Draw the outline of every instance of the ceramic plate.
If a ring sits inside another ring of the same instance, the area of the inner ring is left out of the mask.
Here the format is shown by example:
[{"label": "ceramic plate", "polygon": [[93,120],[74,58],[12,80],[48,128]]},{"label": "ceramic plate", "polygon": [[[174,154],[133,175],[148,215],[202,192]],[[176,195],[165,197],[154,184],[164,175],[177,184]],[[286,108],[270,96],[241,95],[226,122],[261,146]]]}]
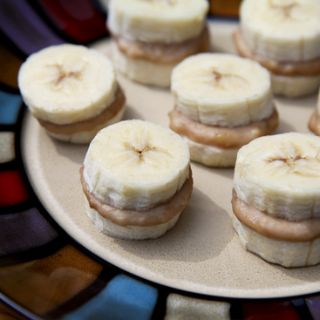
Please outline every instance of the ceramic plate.
[{"label": "ceramic plate", "polygon": [[[320,288],[320,266],[305,268],[288,269],[270,264],[243,249],[232,227],[230,218],[231,210],[231,197],[233,169],[212,169],[196,164],[192,165],[194,180],[194,190],[190,203],[175,228],[159,239],[144,241],[131,241],[117,240],[100,233],[95,229],[84,211],[83,198],[79,177],[79,172],[87,147],[68,144],[52,140],[28,113],[24,120],[22,140],[24,160],[30,180],[38,196],[48,211],[64,230],[85,247],[103,259],[131,273],[163,285],[196,293],[233,298],[263,298],[299,295],[315,292]],[[168,121],[167,113],[173,108],[173,99],[169,91],[140,85],[127,80],[119,75],[118,79],[127,97],[127,108],[125,119],[138,118],[158,123],[167,127]],[[295,100],[281,99],[274,99],[281,118],[279,132],[297,131],[308,132],[307,121],[316,104],[316,96]],[[227,26],[221,23],[210,25],[214,51],[233,52],[231,36],[236,24]],[[93,45],[100,51],[109,54],[109,43],[105,41]]]}]

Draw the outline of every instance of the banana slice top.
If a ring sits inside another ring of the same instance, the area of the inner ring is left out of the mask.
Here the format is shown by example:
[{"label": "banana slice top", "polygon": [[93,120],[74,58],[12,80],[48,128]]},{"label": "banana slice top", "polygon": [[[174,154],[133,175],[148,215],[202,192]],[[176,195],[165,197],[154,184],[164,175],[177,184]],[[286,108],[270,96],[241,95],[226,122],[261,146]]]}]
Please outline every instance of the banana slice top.
[{"label": "banana slice top", "polygon": [[110,126],[100,131],[92,141],[85,157],[83,174],[90,191],[100,200],[118,208],[143,209],[149,208],[172,197],[182,186],[188,177],[189,173],[189,153],[188,146],[179,135],[168,129],[155,124],[140,120],[126,120]]},{"label": "banana slice top", "polygon": [[272,136],[267,136],[256,139],[240,149],[237,157],[234,180],[236,185],[241,185],[243,190],[239,193],[253,192],[257,195],[264,192],[280,202],[282,197],[287,199],[290,197],[297,199],[315,201],[320,205],[320,138],[308,134],[294,133],[286,133]]},{"label": "banana slice top", "polygon": [[208,11],[208,2],[205,0],[111,0],[109,5],[108,28],[115,34],[120,35],[128,39],[137,40],[148,42],[163,42],[167,43],[176,42],[180,42],[194,37],[200,34],[203,28],[205,21],[205,17]]},{"label": "banana slice top", "polygon": [[255,104],[259,100],[261,105],[271,98],[271,83],[268,71],[252,60],[241,58],[233,55],[225,54],[204,53],[192,56],[186,59],[175,67],[172,74],[171,83],[171,90],[180,104],[201,110],[218,111],[222,110],[226,111],[229,109],[233,111],[238,107],[241,108]]},{"label": "banana slice top", "polygon": [[320,57],[320,0],[244,0],[240,9],[241,25],[245,39],[251,48],[262,54],[266,54],[272,58],[283,60],[290,60],[294,61],[315,59]]},{"label": "banana slice top", "polygon": [[262,137],[254,140],[247,145],[241,148],[238,153],[235,167],[234,180],[234,190],[236,191],[237,197],[248,205],[274,217],[291,221],[300,221],[315,218],[320,218],[320,138],[315,136],[299,133],[286,133],[277,135]]},{"label": "banana slice top", "polygon": [[88,119],[97,115],[113,101],[117,87],[115,73],[112,64],[107,57],[96,51],[82,46],[66,44],[46,48],[30,56],[21,67],[18,77],[19,86],[24,100],[34,115],[43,120],[58,124],[68,124]]}]

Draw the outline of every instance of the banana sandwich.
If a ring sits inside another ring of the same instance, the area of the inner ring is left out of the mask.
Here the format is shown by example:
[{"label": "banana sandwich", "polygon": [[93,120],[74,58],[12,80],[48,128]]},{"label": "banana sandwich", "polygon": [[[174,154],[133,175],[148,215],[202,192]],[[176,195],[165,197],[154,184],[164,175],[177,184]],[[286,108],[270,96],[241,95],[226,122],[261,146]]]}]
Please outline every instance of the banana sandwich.
[{"label": "banana sandwich", "polygon": [[81,181],[85,197],[86,213],[98,230],[110,236],[125,239],[146,239],[159,237],[174,226],[187,205],[192,193],[193,184],[188,146],[180,136],[168,129],[152,123],[140,120],[126,120],[112,125],[100,131],[92,141],[86,154],[81,171]]},{"label": "banana sandwich", "polygon": [[241,242],[247,250],[253,252],[267,261],[287,267],[300,267],[314,265],[320,263],[320,138],[312,135],[297,133],[285,133],[256,139],[240,149],[235,166],[232,203],[233,211],[233,224]]},{"label": "banana sandwich", "polygon": [[20,90],[24,101],[33,115],[52,137],[61,140],[76,143],[88,143],[100,129],[110,124],[121,120],[125,107],[125,96],[116,80],[114,69],[110,60],[99,52],[79,45],[64,44],[49,47],[31,55],[23,64],[19,71],[18,80]]},{"label": "banana sandwich", "polygon": [[208,51],[209,47],[209,36],[208,29],[206,25],[206,15],[208,11],[208,2],[203,0],[111,0],[109,4],[108,17],[108,27],[111,32],[113,40],[112,44],[113,58],[116,69],[131,79],[140,83],[164,87],[169,87],[170,83],[170,75],[174,66],[186,57],[199,52]]},{"label": "banana sandwich", "polygon": [[234,41],[238,52],[242,56],[256,60],[270,71],[272,75],[272,84],[274,93],[290,97],[298,97],[316,92],[320,84],[320,0],[290,0],[286,1],[274,0],[243,0],[240,11],[240,29],[234,33]]},{"label": "banana sandwich", "polygon": [[308,125],[310,130],[315,134],[319,136],[320,136],[320,90],[319,90],[317,106],[316,110],[314,111],[310,117]]},{"label": "banana sandwich", "polygon": [[269,72],[257,63],[251,60],[227,54],[202,53],[188,58],[176,66],[172,74],[171,89],[175,99],[175,109],[169,113],[169,124],[170,128],[181,135],[188,142],[191,160],[213,167],[230,167],[234,165],[239,148],[257,137],[273,133],[278,125],[278,114],[274,106]]}]

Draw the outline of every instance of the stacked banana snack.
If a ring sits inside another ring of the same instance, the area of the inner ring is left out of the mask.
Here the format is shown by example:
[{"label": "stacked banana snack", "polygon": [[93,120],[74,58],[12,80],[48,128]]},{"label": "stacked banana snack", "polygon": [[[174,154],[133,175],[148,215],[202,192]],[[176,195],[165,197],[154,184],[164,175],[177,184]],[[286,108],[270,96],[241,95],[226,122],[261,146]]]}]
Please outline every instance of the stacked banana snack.
[{"label": "stacked banana snack", "polygon": [[278,125],[278,114],[274,106],[269,73],[256,62],[232,55],[224,54],[204,53],[187,58],[174,69],[172,76],[171,89],[175,99],[175,109],[169,114],[170,128],[184,137],[189,146],[191,159],[208,166],[219,167],[230,167],[234,166],[239,148],[257,137],[273,133]]},{"label": "stacked banana snack", "polygon": [[100,131],[92,141],[85,157],[81,177],[83,190],[87,200],[86,212],[97,228],[101,231],[111,236],[126,239],[142,239],[157,238],[174,226],[191,197],[192,189],[192,175],[189,160],[189,151],[187,145],[180,136],[168,129],[142,120],[126,120],[108,127]]},{"label": "stacked banana snack", "polygon": [[208,9],[208,2],[205,0],[151,0],[147,1],[143,0],[111,0],[109,4],[108,17],[108,27],[113,36],[113,60],[117,69],[131,79],[141,83],[163,87],[168,87],[170,84],[170,78],[171,72],[174,66],[186,57],[199,52],[208,51],[209,45],[209,39],[208,30],[206,24],[206,16]]},{"label": "stacked banana snack", "polygon": [[320,139],[314,136],[300,133],[287,133],[277,135],[258,138],[239,150],[234,175],[234,188],[232,202],[234,215],[233,217],[234,227],[238,234],[241,242],[248,250],[253,252],[270,262],[279,264],[288,267],[297,267],[313,265],[320,262],[320,151]]},{"label": "stacked banana snack", "polygon": [[89,143],[97,132],[105,126],[121,120],[125,107],[125,97],[120,87],[117,83],[113,66],[109,59],[99,52],[77,45],[66,44],[46,48],[30,56],[23,64],[19,71],[18,80],[20,90],[24,101],[33,115],[50,135],[60,140],[76,143]]},{"label": "stacked banana snack", "polygon": [[272,75],[272,84],[274,93],[290,97],[298,97],[316,92],[320,84],[320,0],[244,0],[241,7],[240,14],[240,30],[236,32],[234,38],[236,47],[240,55],[256,60],[269,70]]}]

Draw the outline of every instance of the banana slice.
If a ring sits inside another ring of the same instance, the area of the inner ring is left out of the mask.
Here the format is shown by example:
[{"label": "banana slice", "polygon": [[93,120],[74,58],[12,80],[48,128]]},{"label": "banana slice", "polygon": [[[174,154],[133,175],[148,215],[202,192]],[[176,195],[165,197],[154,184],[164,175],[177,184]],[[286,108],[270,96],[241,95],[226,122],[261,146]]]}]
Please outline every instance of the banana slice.
[{"label": "banana slice", "polygon": [[[89,206],[88,202],[86,200],[85,205],[87,215],[91,220],[95,227],[101,232],[113,237],[123,239],[132,240],[154,239],[161,236],[173,227],[177,222],[180,216],[181,212],[177,212],[175,216],[166,222],[155,225],[149,226],[143,226],[135,225],[123,226],[113,222],[108,219],[103,217],[97,210],[93,209]],[[146,215],[150,212],[145,212]]]},{"label": "banana slice", "polygon": [[192,161],[198,162],[210,167],[218,167],[223,168],[234,167],[234,166],[239,148],[224,148],[216,146],[209,145],[205,145],[194,141],[186,137],[183,137],[188,144]]},{"label": "banana slice", "polygon": [[316,0],[244,0],[242,4],[240,12],[242,36],[251,50],[260,55],[279,61],[302,61],[320,58],[320,2]]},{"label": "banana slice", "polygon": [[272,90],[275,95],[282,95],[291,98],[295,98],[300,97],[311,94],[317,91],[320,85],[320,74],[315,76],[288,76],[273,74],[271,75],[272,83]]},{"label": "banana slice", "polygon": [[273,239],[265,236],[248,227],[242,223],[234,216],[232,218],[233,226],[239,237],[241,243],[247,250],[256,254],[269,262],[281,265],[285,267],[300,267],[311,266],[320,263],[320,239],[318,238],[310,241],[296,242]]},{"label": "banana slice", "polygon": [[116,43],[112,42],[111,45],[113,61],[118,71],[122,73],[131,80],[136,81],[142,84],[158,86],[159,87],[169,87],[170,83],[170,79],[171,73],[176,64],[177,63],[168,63],[164,64],[156,63],[146,60],[142,59],[133,59],[121,52],[117,46]]},{"label": "banana slice", "polygon": [[100,131],[91,143],[85,158],[83,175],[89,190],[100,201],[120,209],[146,210],[165,202],[180,190],[189,176],[189,152],[186,143],[176,134],[170,130],[157,125],[139,120],[128,120],[112,125]]},{"label": "banana slice", "polygon": [[234,177],[234,189],[238,198],[247,204],[265,213],[274,217],[291,221],[298,221],[307,219],[320,217],[320,138],[311,135],[296,133],[288,133],[271,136],[263,137],[256,139],[240,149],[237,158]]},{"label": "banana slice", "polygon": [[[46,48],[30,56],[22,66],[18,77],[19,87],[24,100],[31,112],[50,133],[58,138],[78,142],[88,142],[100,128],[120,118],[124,110],[124,95],[118,93],[121,91],[117,84],[113,67],[108,58],[96,51],[82,46],[66,44]],[[68,126],[68,134],[64,133]],[[106,111],[113,108],[113,112]],[[109,117],[106,113],[110,113]]]},{"label": "banana slice", "polygon": [[122,35],[129,39],[150,42],[160,42],[165,43],[180,42],[198,36],[206,23],[204,18],[208,10],[208,2],[204,0],[114,0],[110,0],[109,7],[108,26],[112,33],[118,35]]},{"label": "banana slice", "polygon": [[174,69],[171,80],[171,89],[175,99],[176,109],[194,121],[209,125],[232,127],[244,125],[270,117],[273,111],[270,77],[269,73],[257,63],[250,60],[237,57],[232,55],[222,54],[203,53],[187,58]]},{"label": "banana slice", "polygon": [[96,116],[109,104],[113,101],[117,86],[115,75],[111,62],[104,56],[97,51],[88,49],[83,46],[79,46],[66,44],[62,45],[49,47],[31,55],[21,67],[18,78],[20,90],[26,103],[36,117],[45,120],[58,124],[68,124],[78,122]]}]

